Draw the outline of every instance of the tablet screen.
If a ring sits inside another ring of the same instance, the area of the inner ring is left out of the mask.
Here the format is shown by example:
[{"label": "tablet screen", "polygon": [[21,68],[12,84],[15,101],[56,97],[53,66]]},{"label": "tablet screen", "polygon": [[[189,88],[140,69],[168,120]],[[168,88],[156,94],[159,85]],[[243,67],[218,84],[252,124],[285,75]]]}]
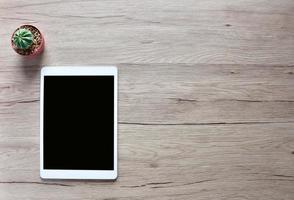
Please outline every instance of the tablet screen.
[{"label": "tablet screen", "polygon": [[44,169],[67,170],[114,170],[114,76],[106,76],[44,76],[44,83],[43,138],[44,152],[43,150]]}]

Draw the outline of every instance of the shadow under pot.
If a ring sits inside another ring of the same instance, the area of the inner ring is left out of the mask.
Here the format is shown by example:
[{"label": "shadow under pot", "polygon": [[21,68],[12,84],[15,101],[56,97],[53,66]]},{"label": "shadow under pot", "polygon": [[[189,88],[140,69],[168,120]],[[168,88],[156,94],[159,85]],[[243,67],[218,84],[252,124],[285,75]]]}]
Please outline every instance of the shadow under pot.
[{"label": "shadow under pot", "polygon": [[42,34],[35,26],[29,25],[22,25],[13,32],[11,39],[11,44],[14,51],[23,56],[32,57],[33,57],[43,52],[45,44],[44,38]]}]

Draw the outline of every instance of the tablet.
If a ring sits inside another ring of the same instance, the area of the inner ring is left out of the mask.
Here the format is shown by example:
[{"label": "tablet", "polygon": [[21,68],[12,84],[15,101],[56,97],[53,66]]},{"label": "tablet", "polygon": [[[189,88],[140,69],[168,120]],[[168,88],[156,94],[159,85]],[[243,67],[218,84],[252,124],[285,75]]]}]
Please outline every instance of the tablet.
[{"label": "tablet", "polygon": [[106,179],[113,180],[117,178],[117,68],[112,66],[95,67],[97,66],[85,67],[46,67],[42,68],[41,73],[40,111],[40,177],[46,179]]}]

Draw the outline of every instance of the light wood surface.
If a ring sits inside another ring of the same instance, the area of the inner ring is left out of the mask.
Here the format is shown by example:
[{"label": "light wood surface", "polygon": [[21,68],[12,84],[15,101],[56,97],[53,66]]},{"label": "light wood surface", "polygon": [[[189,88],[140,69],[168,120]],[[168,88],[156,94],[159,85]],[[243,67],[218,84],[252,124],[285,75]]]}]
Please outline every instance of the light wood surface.
[{"label": "light wood surface", "polygon": [[[119,1],[73,0],[16,1],[0,0],[0,199],[7,200],[81,199],[85,200],[96,199],[189,199],[209,200],[213,199],[294,200],[294,13],[294,0],[288,0],[213,0],[155,0],[139,1],[123,0]],[[115,182],[75,181],[44,181],[39,178],[39,80],[40,67],[44,65],[98,65],[100,64],[118,65],[119,71],[119,179]],[[26,23],[36,25],[45,35],[46,49],[43,55],[35,59],[25,59],[15,54],[10,46],[10,37],[15,28]]]}]

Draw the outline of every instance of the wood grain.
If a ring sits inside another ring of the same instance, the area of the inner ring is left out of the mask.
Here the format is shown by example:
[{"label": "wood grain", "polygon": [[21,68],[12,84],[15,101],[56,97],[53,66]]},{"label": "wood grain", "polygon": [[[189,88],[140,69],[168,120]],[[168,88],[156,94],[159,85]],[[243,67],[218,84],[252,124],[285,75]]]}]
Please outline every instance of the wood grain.
[{"label": "wood grain", "polygon": [[[294,6],[292,0],[282,0],[278,2],[273,2],[269,0],[224,0],[216,2],[212,0],[184,0],[180,2],[176,0],[167,1],[130,1],[126,0],[120,1],[115,0],[105,1],[88,0],[84,1],[78,0],[52,1],[46,0],[41,2],[34,0],[29,2],[23,1],[10,1],[2,0],[1,6],[0,19],[3,25],[0,31],[3,46],[8,47],[10,34],[21,23],[31,23],[39,26],[44,33],[47,40],[47,49],[44,63],[65,64],[87,64],[108,63],[191,63],[232,64],[238,63],[255,64],[272,64],[293,65],[294,44],[293,39],[294,33],[293,12]],[[13,66],[18,58],[13,51],[8,51],[4,54],[0,53],[0,60],[5,59],[6,65]]]},{"label": "wood grain", "polygon": [[[0,117],[0,200],[26,199],[190,199],[231,199],[292,200],[294,196],[294,63],[294,2],[290,0],[273,1],[267,0],[229,0],[137,1],[51,0],[12,1],[0,0]],[[39,178],[39,74],[41,65],[97,65],[106,64],[117,65],[119,69],[119,179],[115,182],[75,181],[44,181]],[[45,35],[46,49],[43,55],[35,59],[24,59],[14,53],[10,46],[10,35],[17,26],[26,23],[37,25]]]}]

